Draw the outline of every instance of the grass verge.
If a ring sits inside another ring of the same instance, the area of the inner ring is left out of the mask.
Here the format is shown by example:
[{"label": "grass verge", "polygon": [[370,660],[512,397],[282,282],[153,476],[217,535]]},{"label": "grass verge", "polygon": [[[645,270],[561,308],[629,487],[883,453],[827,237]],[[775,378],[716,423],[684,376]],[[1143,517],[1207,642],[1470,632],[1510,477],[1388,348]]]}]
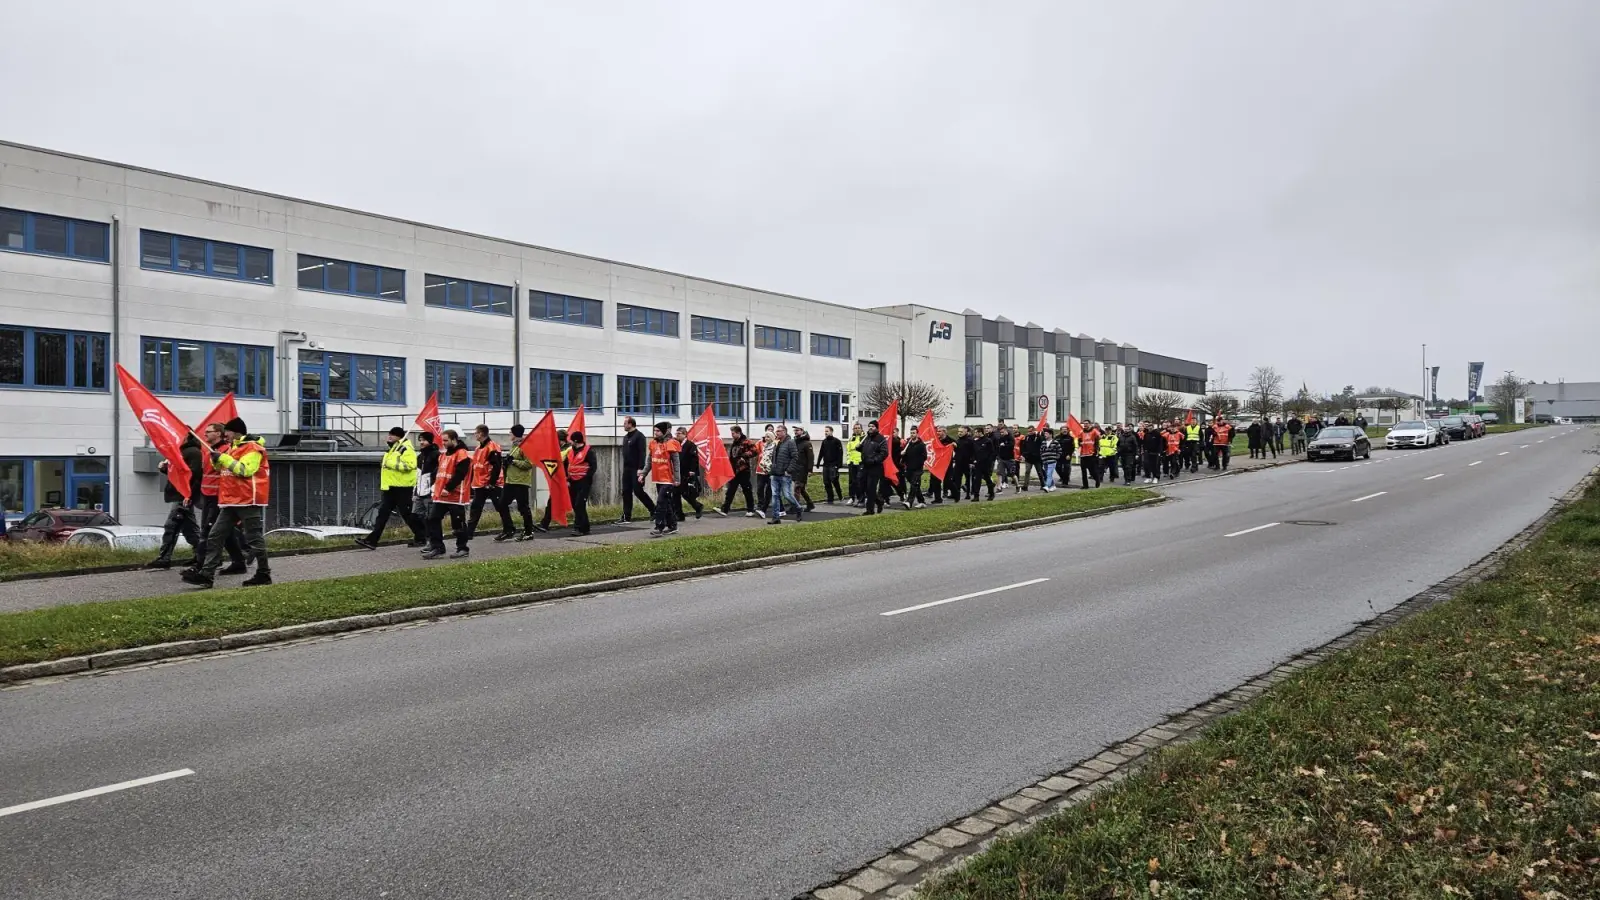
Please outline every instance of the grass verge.
[{"label": "grass verge", "polygon": [[1218,722],[1198,741],[1163,751],[1136,775],[1023,835],[999,842],[960,871],[919,889],[924,900],[1030,897],[1158,898],[1561,898],[1600,897],[1600,612],[1600,490],[1597,484],[1526,550],[1511,556],[1497,577],[1291,679],[1242,711]]},{"label": "grass verge", "polygon": [[1518,423],[1501,424],[1487,425],[1485,430],[1487,434],[1500,434],[1516,432],[1538,427],[1546,427],[1542,425],[1530,423],[1516,424]]},{"label": "grass verge", "polygon": [[239,632],[412,607],[569,586],[627,576],[672,571],[788,553],[940,533],[1131,503],[1154,495],[1137,489],[1110,488],[985,504],[961,504],[897,514],[622,545],[330,579],[40,609],[0,615],[0,666],[171,641],[212,637]]}]

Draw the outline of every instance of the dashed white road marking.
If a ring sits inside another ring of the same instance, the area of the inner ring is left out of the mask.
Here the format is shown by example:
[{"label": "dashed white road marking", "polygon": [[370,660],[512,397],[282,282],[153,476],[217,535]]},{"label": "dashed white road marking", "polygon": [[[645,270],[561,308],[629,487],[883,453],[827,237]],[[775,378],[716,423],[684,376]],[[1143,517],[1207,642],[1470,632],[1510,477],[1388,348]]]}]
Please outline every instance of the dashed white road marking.
[{"label": "dashed white road marking", "polygon": [[1509,451],[1503,451],[1498,454],[1498,456],[1502,456],[1509,455]]},{"label": "dashed white road marking", "polygon": [[1423,478],[1424,481],[1428,481],[1433,480],[1444,477],[1444,473],[1440,473]]},{"label": "dashed white road marking", "polygon": [[1223,535],[1228,538],[1236,537],[1251,533],[1256,532],[1274,527],[1280,524],[1279,522],[1274,522],[1228,534]]},{"label": "dashed white road marking", "polygon": [[1389,492],[1386,491],[1381,491],[1355,499],[1350,502],[1361,502],[1385,495]]},{"label": "dashed white road marking", "polygon": [[959,601],[1011,590],[1049,581],[1049,577],[1041,577],[1004,586],[989,589],[881,613],[880,616],[888,617],[938,606]]},{"label": "dashed white road marking", "polygon": [[131,780],[7,807],[0,809],[0,817],[7,816],[56,805],[178,778],[194,775],[194,770],[185,768],[178,770]]},{"label": "dashed white road marking", "polygon": [[1469,464],[1469,467],[1480,465],[1484,461],[1480,460],[1479,461],[1475,461]]}]

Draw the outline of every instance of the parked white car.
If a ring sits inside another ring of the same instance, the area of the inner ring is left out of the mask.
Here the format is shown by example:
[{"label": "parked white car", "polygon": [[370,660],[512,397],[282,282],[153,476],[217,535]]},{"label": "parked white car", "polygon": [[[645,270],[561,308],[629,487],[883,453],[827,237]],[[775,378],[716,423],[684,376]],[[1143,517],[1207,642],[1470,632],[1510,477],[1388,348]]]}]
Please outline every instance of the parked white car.
[{"label": "parked white car", "polygon": [[308,537],[323,541],[341,538],[352,538],[365,535],[369,533],[368,529],[345,526],[290,526],[274,529],[266,532],[265,537],[282,536],[291,536]]},{"label": "parked white car", "polygon": [[1428,448],[1448,443],[1448,437],[1435,423],[1423,421],[1409,421],[1399,423],[1391,428],[1385,439],[1386,449],[1417,448]]},{"label": "parked white car", "polygon": [[[164,530],[160,527],[116,525],[78,527],[64,542],[66,546],[89,547],[124,550],[159,551]],[[179,541],[182,546],[189,546],[180,534]]]}]

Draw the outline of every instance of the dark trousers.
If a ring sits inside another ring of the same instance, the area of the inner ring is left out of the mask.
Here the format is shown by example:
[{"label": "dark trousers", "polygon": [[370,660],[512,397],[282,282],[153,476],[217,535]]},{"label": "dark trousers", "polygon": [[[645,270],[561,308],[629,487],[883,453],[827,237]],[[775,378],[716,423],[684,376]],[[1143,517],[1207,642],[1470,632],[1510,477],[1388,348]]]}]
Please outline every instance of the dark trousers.
[{"label": "dark trousers", "polygon": [[964,492],[964,477],[966,466],[959,466],[953,463],[947,470],[947,474],[943,484],[946,495],[954,502],[960,502]]},{"label": "dark trousers", "polygon": [[905,493],[905,487],[903,473],[897,473],[896,480],[891,481],[886,475],[880,476],[879,485],[880,500],[887,500],[891,494],[904,501]]},{"label": "dark trousers", "polygon": [[451,522],[457,549],[463,551],[467,550],[471,532],[467,527],[465,506],[458,504],[435,501],[426,523],[429,548],[441,551],[445,549],[443,534],[443,519],[448,516]]},{"label": "dark trousers", "polygon": [[652,506],[653,521],[656,529],[664,531],[676,529],[677,524],[675,490],[674,485],[664,484],[655,484],[656,499]]},{"label": "dark trousers", "polygon": [[[1272,458],[1276,458],[1280,449],[1276,438],[1265,440],[1265,449],[1271,453]],[[1266,454],[1264,453],[1262,458],[1265,458]]]},{"label": "dark trousers", "polygon": [[1045,479],[1041,461],[1037,459],[1027,459],[1024,463],[1022,469],[1020,488],[1025,491],[1028,490],[1030,482],[1036,472],[1042,487]]},{"label": "dark trousers", "polygon": [[832,503],[842,497],[839,478],[839,468],[835,466],[823,466],[823,476],[827,502]]},{"label": "dark trousers", "polygon": [[257,576],[270,574],[269,562],[264,537],[264,506],[232,506],[222,508],[210,531],[208,554],[200,570],[200,574],[208,578],[213,577],[220,566],[224,548],[229,538],[236,531],[240,533],[244,549],[254,558],[257,564]]},{"label": "dark trousers", "polygon": [[1208,468],[1213,469],[1219,468],[1217,448],[1216,445],[1208,443],[1204,449]]},{"label": "dark trousers", "polygon": [[1223,445],[1214,447],[1220,468],[1226,472],[1231,458],[1231,446],[1227,445]]},{"label": "dark trousers", "polygon": [[1102,480],[1099,462],[1099,458],[1094,456],[1080,457],[1081,484],[1084,489],[1088,489],[1091,477],[1096,487],[1100,486]]},{"label": "dark trousers", "polygon": [[1128,455],[1122,455],[1120,458],[1124,484],[1131,484],[1139,469],[1139,455],[1135,453]]},{"label": "dark trousers", "polygon": [[978,500],[979,488],[980,484],[987,485],[988,499],[994,499],[994,485],[992,475],[992,465],[975,463],[970,466],[967,476],[967,495],[970,500]]},{"label": "dark trousers", "polygon": [[[484,506],[488,504],[500,515],[503,529],[508,524],[509,515],[499,488],[473,488],[471,492],[471,509],[466,529],[468,539],[477,532]],[[462,541],[461,546],[466,546]]]},{"label": "dark trousers", "polygon": [[860,471],[860,482],[861,498],[867,512],[882,512],[883,506],[882,500],[879,494],[879,483],[883,478],[883,471],[881,466],[863,466]]},{"label": "dark trousers", "polygon": [[674,511],[678,521],[685,521],[687,517],[684,510],[685,501],[694,509],[697,514],[703,512],[703,505],[699,499],[699,487],[698,476],[690,474],[685,480],[679,482],[674,493]]},{"label": "dark trousers", "polygon": [[425,524],[410,511],[415,491],[414,487],[398,486],[383,490],[372,533],[367,538],[374,542],[380,540],[388,524],[391,515],[398,512],[401,518],[412,533],[414,539],[419,541],[425,539]]},{"label": "dark trousers", "polygon": [[921,486],[923,471],[919,470],[909,470],[901,473],[903,482],[907,487],[907,498],[912,505],[924,503],[925,499]]},{"label": "dark trousers", "polygon": [[1143,468],[1144,466],[1145,477],[1152,478],[1159,478],[1163,473],[1163,457],[1160,453],[1151,451],[1145,451]]},{"label": "dark trousers", "polygon": [[806,476],[794,479],[793,489],[796,498],[807,511],[814,509],[815,504],[809,493],[809,480],[810,476],[808,473]]},{"label": "dark trousers", "polygon": [[1193,472],[1197,471],[1198,467],[1198,458],[1199,456],[1197,442],[1186,440],[1181,443],[1181,450],[1183,465],[1188,471]]},{"label": "dark trousers", "polygon": [[196,559],[200,559],[198,548],[201,542],[200,533],[195,521],[194,509],[181,501],[170,504],[169,514],[164,523],[162,539],[158,559],[170,561],[173,552],[180,534],[196,550]]},{"label": "dark trousers", "polygon": [[755,509],[751,483],[751,471],[747,469],[736,472],[731,480],[727,483],[722,509],[724,513],[731,510],[736,493],[742,490],[745,503],[745,511],[751,511]]},{"label": "dark trousers", "polygon": [[1102,476],[1105,480],[1114,482],[1119,479],[1118,458],[1116,455],[1100,457],[1101,471]]},{"label": "dark trousers", "polygon": [[759,510],[765,514],[769,511],[773,500],[770,475],[757,473],[756,478],[756,491]]},{"label": "dark trousers", "polygon": [[574,533],[581,535],[590,533],[590,524],[587,508],[588,499],[592,482],[587,479],[576,482],[569,482],[568,486],[571,503],[573,509]]},{"label": "dark trousers", "polygon": [[533,518],[530,503],[530,484],[512,484],[508,483],[501,488],[502,534],[509,535],[514,534],[510,513],[514,505],[522,521],[524,534],[532,533]]},{"label": "dark trousers", "polygon": [[943,482],[930,471],[927,492],[927,496],[932,499],[930,502],[936,504],[942,503],[945,495],[945,488]]},{"label": "dark trousers", "polygon": [[1180,453],[1169,453],[1164,458],[1164,471],[1172,478],[1177,478],[1182,472],[1182,465]]},{"label": "dark trousers", "polygon": [[849,499],[853,502],[858,501],[862,498],[861,489],[861,466],[858,464],[850,464],[848,467],[848,479]]},{"label": "dark trousers", "polygon": [[634,501],[635,497],[642,502],[646,510],[653,516],[655,512],[655,505],[647,493],[643,484],[639,479],[640,470],[624,468],[622,475],[621,489],[622,499],[622,519],[627,522],[633,518]]},{"label": "dark trousers", "polygon": [[[210,533],[221,512],[216,496],[201,495],[201,526],[199,531],[200,541],[195,546],[195,559],[194,566],[197,570],[204,562],[212,545]],[[233,529],[223,540],[223,547],[230,559],[230,568],[247,564],[238,532]]]}]

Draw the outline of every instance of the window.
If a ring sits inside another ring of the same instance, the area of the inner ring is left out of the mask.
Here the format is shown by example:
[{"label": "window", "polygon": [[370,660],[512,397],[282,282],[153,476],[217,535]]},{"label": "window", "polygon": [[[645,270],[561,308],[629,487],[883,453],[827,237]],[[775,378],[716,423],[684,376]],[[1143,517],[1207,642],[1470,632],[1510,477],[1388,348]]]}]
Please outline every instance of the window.
[{"label": "window", "polygon": [[847,395],[840,393],[817,392],[813,391],[810,395],[810,422],[817,423],[842,422],[844,409],[847,401]]},{"label": "window", "polygon": [[274,256],[270,250],[211,240],[143,230],[140,235],[140,268],[265,284],[273,284],[272,262]]},{"label": "window", "polygon": [[560,294],[529,290],[529,318],[597,328],[603,328],[602,303],[596,300]]},{"label": "window", "polygon": [[103,262],[109,261],[109,226],[106,224],[9,209],[0,208],[0,249],[32,254],[62,256],[83,260]]},{"label": "window", "polygon": [[982,337],[966,337],[965,362],[965,416],[970,417],[979,417],[983,416],[981,399],[982,393]]},{"label": "window", "polygon": [[724,419],[744,419],[744,385],[697,382],[691,382],[691,413],[696,414],[708,406],[712,407],[714,416]]},{"label": "window", "polygon": [[673,337],[678,337],[678,313],[669,311],[629,305],[617,304],[617,330]]},{"label": "window", "polygon": [[1071,377],[1069,357],[1065,354],[1059,354],[1055,356],[1056,364],[1056,420],[1064,423],[1071,413],[1070,400],[1071,393],[1070,388]]},{"label": "window", "polygon": [[755,387],[755,409],[754,418],[761,420],[782,421],[798,421],[800,417],[800,391],[789,389],[765,387]]},{"label": "window", "polygon": [[1002,420],[1014,417],[1014,346],[1001,343],[998,347],[998,372],[997,377],[999,401],[998,417]]},{"label": "window", "polygon": [[589,410],[600,410],[603,406],[603,376],[599,374],[556,370],[531,369],[529,409],[574,410],[580,405]]},{"label": "window", "polygon": [[1094,390],[1096,361],[1089,359],[1081,359],[1081,401],[1080,418],[1084,421],[1092,421],[1095,416],[1095,409]]},{"label": "window", "polygon": [[676,380],[618,376],[618,395],[617,408],[622,414],[676,417],[678,406],[678,392],[679,384]]},{"label": "window", "polygon": [[512,315],[513,290],[509,287],[425,273],[425,305],[475,311],[506,316]]},{"label": "window", "polygon": [[320,396],[321,400],[390,404],[403,404],[405,400],[405,359],[318,351],[300,351],[299,368],[303,392],[307,384],[307,377],[321,375]]},{"label": "window", "polygon": [[27,388],[53,388],[100,391],[107,389],[108,335],[96,333],[0,325],[0,386]]},{"label": "window", "polygon": [[462,407],[485,409],[511,409],[513,405],[512,390],[512,369],[507,366],[499,366],[428,360],[425,364],[425,390],[430,393],[437,391],[441,406]]},{"label": "window", "polygon": [[701,316],[691,316],[691,339],[698,341],[719,343],[738,346],[744,346],[744,323],[735,321]]},{"label": "window", "polygon": [[800,353],[800,331],[778,328],[770,326],[756,325],[754,346],[758,348],[785,352]]},{"label": "window", "polygon": [[1045,393],[1044,382],[1044,375],[1042,367],[1042,350],[1030,349],[1028,353],[1028,391],[1030,403]]},{"label": "window", "polygon": [[839,337],[813,333],[810,340],[811,355],[848,359],[853,356],[850,338]]},{"label": "window", "polygon": [[395,269],[300,254],[298,258],[298,288],[303,289],[369,297],[394,302],[405,302],[404,271]]},{"label": "window", "polygon": [[158,393],[174,393],[222,396],[230,392],[241,398],[272,398],[273,349],[268,347],[149,337],[141,337],[140,381],[143,385]]},{"label": "window", "polygon": [[1204,394],[1206,390],[1205,380],[1155,372],[1140,368],[1137,372],[1137,383],[1140,388],[1195,394]]},{"label": "window", "polygon": [[1104,415],[1109,419],[1117,419],[1118,399],[1117,373],[1118,365],[1114,363],[1104,363],[1104,378],[1105,400]]}]

